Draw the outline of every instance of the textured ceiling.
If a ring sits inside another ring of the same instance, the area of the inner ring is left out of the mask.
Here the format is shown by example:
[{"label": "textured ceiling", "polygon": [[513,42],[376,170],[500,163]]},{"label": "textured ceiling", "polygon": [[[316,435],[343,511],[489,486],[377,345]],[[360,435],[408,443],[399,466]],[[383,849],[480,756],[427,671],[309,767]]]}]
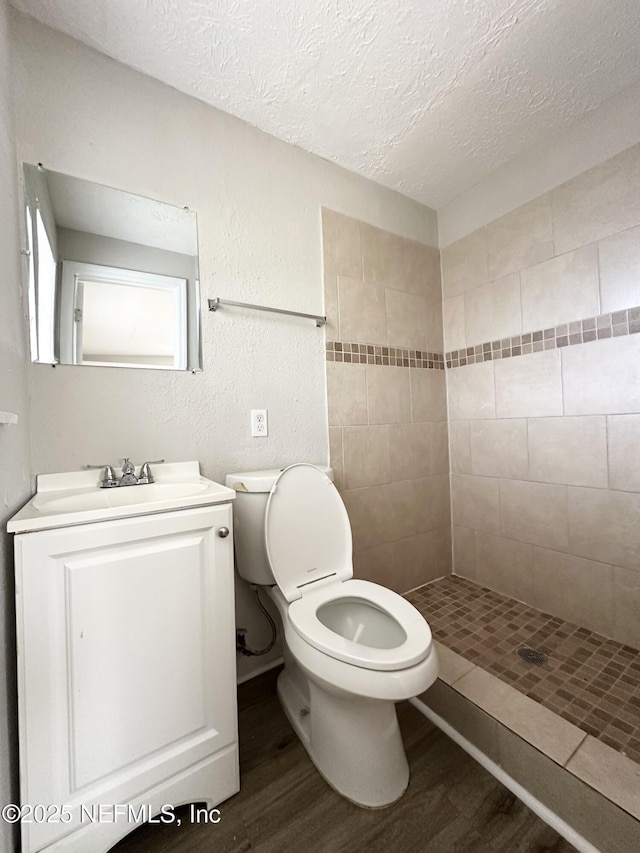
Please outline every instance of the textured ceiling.
[{"label": "textured ceiling", "polygon": [[16,8],[128,65],[238,117],[282,139],[331,160],[432,207],[441,206],[517,155],[551,141],[555,131],[572,123],[621,90],[640,81],[640,0],[278,0],[11,0]]}]

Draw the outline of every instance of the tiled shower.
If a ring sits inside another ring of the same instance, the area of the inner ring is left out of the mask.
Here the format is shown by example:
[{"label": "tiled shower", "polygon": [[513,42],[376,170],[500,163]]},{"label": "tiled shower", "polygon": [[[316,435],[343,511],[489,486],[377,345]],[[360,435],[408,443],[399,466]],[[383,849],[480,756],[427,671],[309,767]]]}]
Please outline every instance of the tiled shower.
[{"label": "tiled shower", "polygon": [[[635,146],[438,251],[327,210],[323,211],[328,403],[332,463],[352,520],[356,573],[402,592],[452,572],[627,645],[640,647],[640,335],[640,218],[640,146]],[[453,531],[453,558],[449,549],[449,523]]]},{"label": "tiled shower", "polygon": [[450,424],[455,572],[630,646],[640,647],[640,415],[640,272],[640,147],[636,146],[467,236],[442,251],[444,327]]}]

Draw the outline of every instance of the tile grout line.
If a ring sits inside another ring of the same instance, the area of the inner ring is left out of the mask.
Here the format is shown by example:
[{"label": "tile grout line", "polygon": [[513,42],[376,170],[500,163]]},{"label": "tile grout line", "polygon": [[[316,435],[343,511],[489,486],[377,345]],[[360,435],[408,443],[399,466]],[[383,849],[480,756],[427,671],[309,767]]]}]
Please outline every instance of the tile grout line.
[{"label": "tile grout line", "polygon": [[[581,748],[589,735],[585,732],[582,734],[584,735],[578,744],[562,766],[568,770],[568,765],[573,758],[576,754]],[[577,725],[576,728],[580,728]],[[580,731],[584,731],[581,728]]]}]

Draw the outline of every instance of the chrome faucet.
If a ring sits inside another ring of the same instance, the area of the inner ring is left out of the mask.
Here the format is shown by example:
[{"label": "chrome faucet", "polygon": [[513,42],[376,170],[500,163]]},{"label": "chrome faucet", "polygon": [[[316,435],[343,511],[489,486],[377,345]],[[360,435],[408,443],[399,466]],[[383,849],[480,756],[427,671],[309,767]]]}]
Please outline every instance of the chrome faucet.
[{"label": "chrome faucet", "polygon": [[87,465],[87,469],[103,469],[103,476],[99,486],[102,488],[111,488],[123,486],[128,486],[150,484],[155,481],[150,468],[151,464],[160,464],[164,463],[164,459],[146,462],[141,466],[139,476],[136,476],[135,467],[128,458],[124,458],[122,468],[122,476],[118,479],[112,466],[107,464],[97,465]]}]

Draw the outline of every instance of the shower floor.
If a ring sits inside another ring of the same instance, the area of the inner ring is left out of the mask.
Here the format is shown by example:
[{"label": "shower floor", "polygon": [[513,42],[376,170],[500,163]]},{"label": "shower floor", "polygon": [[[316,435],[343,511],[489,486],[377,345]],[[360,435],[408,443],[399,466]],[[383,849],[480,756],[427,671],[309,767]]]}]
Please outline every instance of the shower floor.
[{"label": "shower floor", "polygon": [[[640,652],[579,626],[542,612],[460,577],[450,575],[407,594],[406,598],[424,614],[437,641],[562,717],[592,736],[640,764]],[[518,655],[518,649],[532,649],[546,656],[546,662],[539,664],[528,663]]]}]

